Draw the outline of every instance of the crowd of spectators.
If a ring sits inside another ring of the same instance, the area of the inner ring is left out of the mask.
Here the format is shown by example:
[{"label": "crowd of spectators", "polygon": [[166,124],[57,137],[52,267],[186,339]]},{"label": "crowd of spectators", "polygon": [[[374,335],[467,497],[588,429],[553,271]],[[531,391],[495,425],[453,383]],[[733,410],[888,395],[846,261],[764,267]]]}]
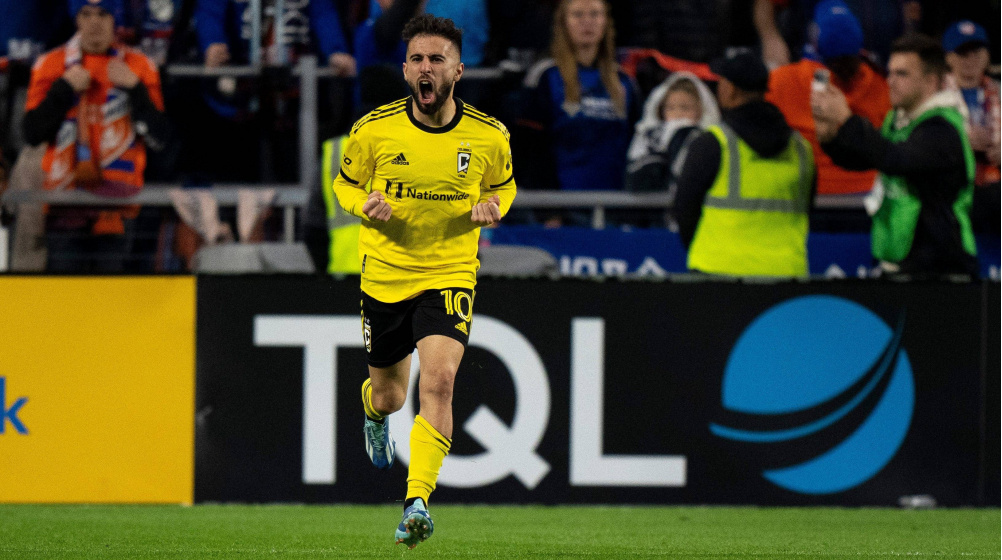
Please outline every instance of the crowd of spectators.
[{"label": "crowd of spectators", "polygon": [[[999,89],[988,73],[998,34],[998,6],[991,3],[908,0],[634,0],[626,3],[603,0],[262,0],[258,19],[246,0],[0,0],[0,177],[2,189],[18,156],[39,168],[45,188],[84,188],[99,194],[124,195],[141,188],[144,180],[200,185],[222,182],[285,183],[300,181],[298,142],[299,87],[289,71],[302,55],[315,55],[333,78],[321,80],[317,116],[322,139],[340,137],[364,112],[408,94],[400,72],[404,46],[399,33],[408,19],[423,12],[453,19],[464,31],[463,52],[465,66],[501,69],[493,80],[465,80],[457,85],[457,95],[508,124],[520,189],[664,192],[681,203],[669,211],[634,211],[611,215],[611,224],[670,228],[681,232],[687,244],[697,239],[702,205],[722,168],[729,133],[765,159],[796,150],[790,139],[803,139],[810,148],[811,194],[867,196],[882,167],[837,161],[821,144],[810,96],[820,76],[844,97],[849,111],[878,131],[893,108],[887,68],[897,38],[918,31],[937,38],[950,69],[938,89],[954,92],[975,166],[974,227],[998,231],[999,167]],[[59,270],[60,254],[107,250],[131,251],[130,235],[138,215],[138,208],[80,209],[51,207],[44,216],[50,270]],[[749,56],[765,65],[767,83],[742,86],[711,71],[710,62]],[[266,68],[260,76],[173,77],[163,70],[169,65],[242,66],[258,62]],[[550,226],[590,224],[588,213],[569,209],[550,212],[514,212],[509,218]],[[87,23],[80,10],[107,13],[113,34],[107,46],[79,49]],[[69,229],[89,232],[96,239],[81,245],[55,233]],[[98,261],[64,270],[117,270],[122,264]],[[767,148],[750,128],[776,126]],[[113,131],[121,132],[121,145],[110,149],[101,143]],[[174,242],[185,234],[183,225],[171,231]],[[157,238],[155,251],[172,250]]]}]

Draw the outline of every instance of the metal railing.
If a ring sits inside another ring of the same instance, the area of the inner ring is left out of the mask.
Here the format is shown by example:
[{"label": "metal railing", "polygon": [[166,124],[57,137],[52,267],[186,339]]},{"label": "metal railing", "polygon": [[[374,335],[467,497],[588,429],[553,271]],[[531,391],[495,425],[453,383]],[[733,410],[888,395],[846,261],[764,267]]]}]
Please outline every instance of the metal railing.
[{"label": "metal railing", "polygon": [[[514,209],[567,209],[576,208],[589,209],[592,213],[592,227],[600,229],[605,226],[605,214],[607,209],[669,209],[672,205],[672,199],[666,193],[634,193],[615,191],[520,191],[513,204]],[[32,203],[83,206],[102,206],[135,204],[151,206],[172,206],[169,191],[175,188],[183,188],[182,184],[151,184],[132,197],[112,198],[99,196],[83,191],[8,191],[2,198],[3,204]],[[292,243],[295,239],[294,222],[296,209],[306,207],[309,195],[309,187],[293,184],[218,184],[207,187],[221,206],[236,206],[239,190],[251,188],[274,188],[277,194],[271,205],[284,209],[284,241]],[[819,195],[816,199],[815,208],[843,210],[863,209],[862,197],[845,195]]]},{"label": "metal railing", "polygon": [[[274,188],[277,194],[272,206],[283,208],[283,240],[290,243],[295,241],[295,209],[305,207],[318,170],[317,91],[318,80],[331,78],[335,76],[330,68],[318,68],[316,56],[302,56],[290,72],[300,80],[299,127],[299,184],[214,184],[207,187],[221,206],[236,206],[239,190],[250,188]],[[673,203],[667,193],[634,193],[618,191],[521,191],[514,202],[513,207],[523,209],[559,209],[580,208],[592,210],[592,227],[603,228],[606,222],[605,215],[607,209],[668,209]],[[83,191],[7,191],[2,198],[3,204],[42,203],[61,205],[102,206],[135,204],[151,206],[172,206],[168,190],[186,186],[179,184],[149,184],[140,192],[132,197],[116,198],[102,197]],[[169,76],[197,78],[228,77],[251,77],[260,75],[265,69],[260,63],[255,65],[207,68],[201,65],[171,65],[163,70]],[[849,195],[816,197],[815,207],[826,209],[862,209],[862,197]],[[499,79],[504,72],[498,68],[472,68],[464,72],[464,78],[478,80]]]}]

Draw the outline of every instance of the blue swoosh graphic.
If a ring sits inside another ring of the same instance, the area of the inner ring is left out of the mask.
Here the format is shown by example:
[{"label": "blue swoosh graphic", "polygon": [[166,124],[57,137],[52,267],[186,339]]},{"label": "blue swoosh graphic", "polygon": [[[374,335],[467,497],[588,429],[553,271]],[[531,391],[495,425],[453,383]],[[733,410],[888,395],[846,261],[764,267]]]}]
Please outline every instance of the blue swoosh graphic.
[{"label": "blue swoosh graphic", "polygon": [[829,494],[843,491],[859,485],[876,475],[895,455],[906,437],[911,420],[915,395],[915,387],[907,354],[902,352],[892,378],[884,395],[873,412],[855,433],[826,453],[798,465],[764,471],[764,477],[783,488],[807,494]]},{"label": "blue swoosh graphic", "polygon": [[795,428],[785,430],[761,432],[733,428],[714,423],[710,423],[710,431],[717,436],[738,441],[762,443],[785,441],[805,436],[821,430],[833,424],[850,412],[867,397],[885,376],[899,351],[904,322],[901,321],[884,351],[880,360],[878,372],[857,395],[844,405],[829,415],[817,421]]}]

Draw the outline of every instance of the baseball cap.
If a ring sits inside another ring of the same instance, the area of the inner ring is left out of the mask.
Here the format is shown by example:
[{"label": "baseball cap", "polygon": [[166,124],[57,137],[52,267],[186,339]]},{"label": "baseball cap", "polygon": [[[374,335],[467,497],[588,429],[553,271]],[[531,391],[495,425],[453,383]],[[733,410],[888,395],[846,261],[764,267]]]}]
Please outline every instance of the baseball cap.
[{"label": "baseball cap", "polygon": [[816,6],[814,14],[814,25],[812,30],[816,35],[814,41],[817,53],[823,60],[841,56],[853,55],[858,54],[863,45],[863,32],[859,21],[846,4],[841,0],[824,0]]},{"label": "baseball cap", "polygon": [[747,51],[743,51],[724,58],[715,60],[711,65],[711,70],[717,75],[726,79],[742,90],[749,92],[764,92],[768,90],[769,73],[761,58]]},{"label": "baseball cap", "polygon": [[69,0],[69,12],[71,17],[75,17],[78,12],[85,6],[96,6],[106,11],[112,15],[116,23],[121,23],[123,20],[123,14],[124,8],[122,0]]},{"label": "baseball cap", "polygon": [[954,23],[947,28],[943,35],[942,45],[945,52],[953,52],[962,46],[968,43],[980,43],[988,46],[988,36],[986,31],[981,25],[969,20],[962,20]]}]

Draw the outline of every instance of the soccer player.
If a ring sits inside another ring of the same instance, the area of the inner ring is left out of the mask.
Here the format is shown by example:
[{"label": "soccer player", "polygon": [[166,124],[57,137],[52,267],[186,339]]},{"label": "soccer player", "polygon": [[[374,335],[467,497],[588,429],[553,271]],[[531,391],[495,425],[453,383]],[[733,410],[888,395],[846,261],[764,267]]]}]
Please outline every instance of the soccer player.
[{"label": "soccer player", "polygon": [[433,523],[427,507],[443,461],[450,449],[453,428],[452,395],[455,377],[469,337],[476,279],[479,228],[496,223],[506,214],[515,196],[508,131],[500,122],[453,97],[454,84],[462,77],[461,49],[462,31],[451,21],[426,14],[413,18],[402,31],[407,48],[403,71],[412,96],[376,109],[356,122],[349,135],[333,189],[344,210],[363,219],[360,235],[362,325],[370,377],[362,384],[366,449],[375,467],[390,468],[394,459],[394,442],[390,436],[387,416],[403,407],[407,393],[412,353],[416,346],[420,360],[419,411],[410,434],[410,462],[404,516],[395,533],[396,542],[412,548],[432,535]]}]

